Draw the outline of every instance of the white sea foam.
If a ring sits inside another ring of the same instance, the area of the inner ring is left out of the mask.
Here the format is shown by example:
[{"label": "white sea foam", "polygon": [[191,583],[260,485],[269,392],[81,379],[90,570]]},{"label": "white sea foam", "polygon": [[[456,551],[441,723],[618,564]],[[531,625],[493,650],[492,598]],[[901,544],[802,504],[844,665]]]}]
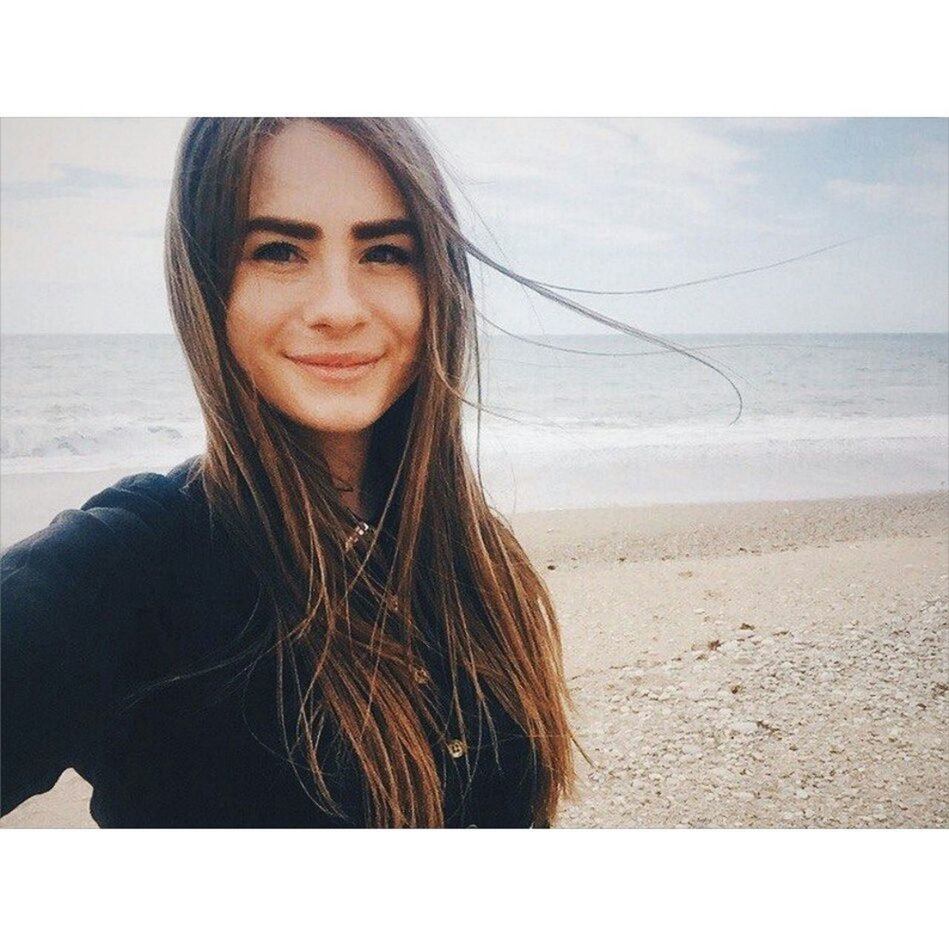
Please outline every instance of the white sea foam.
[{"label": "white sea foam", "polygon": [[741,418],[733,425],[728,420],[631,427],[628,420],[623,424],[621,419],[588,420],[575,418],[554,418],[546,424],[511,422],[492,418],[483,423],[482,433],[511,453],[564,450],[570,448],[595,451],[631,448],[668,448],[683,450],[700,446],[720,449],[724,452],[742,448],[763,448],[800,442],[831,443],[844,451],[848,443],[870,445],[909,439],[945,439],[949,433],[949,416],[928,415],[916,417],[855,417],[845,418],[778,416]]}]

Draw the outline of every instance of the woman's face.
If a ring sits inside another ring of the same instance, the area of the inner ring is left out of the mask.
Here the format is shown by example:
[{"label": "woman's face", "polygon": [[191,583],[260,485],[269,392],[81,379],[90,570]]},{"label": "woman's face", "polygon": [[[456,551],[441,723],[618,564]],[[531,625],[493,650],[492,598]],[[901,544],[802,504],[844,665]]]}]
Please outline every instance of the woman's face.
[{"label": "woman's face", "polygon": [[417,374],[424,306],[420,247],[401,195],[386,171],[354,141],[320,123],[303,120],[291,122],[259,149],[252,171],[248,224],[227,307],[227,337],[232,353],[270,405],[315,433],[355,434],[366,432],[409,387]]}]

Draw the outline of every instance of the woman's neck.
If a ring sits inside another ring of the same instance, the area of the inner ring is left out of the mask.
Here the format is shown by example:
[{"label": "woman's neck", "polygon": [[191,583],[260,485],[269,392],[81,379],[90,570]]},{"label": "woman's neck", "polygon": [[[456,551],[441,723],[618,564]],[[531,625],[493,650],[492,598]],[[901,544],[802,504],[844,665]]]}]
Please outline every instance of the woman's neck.
[{"label": "woman's neck", "polygon": [[319,433],[318,441],[335,486],[344,505],[359,519],[371,522],[375,517],[375,500],[370,489],[371,479],[366,478],[366,469],[371,433],[371,429],[356,433]]}]

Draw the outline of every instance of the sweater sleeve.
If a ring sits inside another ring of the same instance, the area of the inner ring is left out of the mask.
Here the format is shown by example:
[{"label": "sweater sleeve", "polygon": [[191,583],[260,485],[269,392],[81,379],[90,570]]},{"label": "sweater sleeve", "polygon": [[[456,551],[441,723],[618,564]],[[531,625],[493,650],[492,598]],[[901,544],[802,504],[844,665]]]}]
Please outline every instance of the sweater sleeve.
[{"label": "sweater sleeve", "polygon": [[6,549],[0,559],[0,814],[6,814],[26,799],[51,789],[65,769],[72,767],[92,781],[102,729],[110,714],[116,675],[129,622],[137,609],[160,595],[180,539],[175,504],[176,488],[162,475],[147,473],[125,478],[91,498],[78,510],[64,510],[44,529]]}]

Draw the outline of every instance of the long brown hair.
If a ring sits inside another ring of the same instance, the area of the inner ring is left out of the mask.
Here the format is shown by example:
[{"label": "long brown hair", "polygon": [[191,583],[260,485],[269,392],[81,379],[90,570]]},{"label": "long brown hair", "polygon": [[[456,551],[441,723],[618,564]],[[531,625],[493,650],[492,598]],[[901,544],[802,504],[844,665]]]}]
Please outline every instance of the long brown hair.
[{"label": "long brown hair", "polygon": [[264,402],[226,345],[226,307],[246,219],[252,165],[258,145],[293,119],[203,118],[189,122],[180,145],[166,231],[166,272],[172,312],[205,418],[208,441],[199,472],[212,510],[248,558],[268,598],[278,673],[278,710],[288,682],[298,711],[294,749],[281,716],[286,749],[305,752],[316,805],[339,814],[317,756],[317,742],[330,724],[350,748],[364,777],[366,821],[375,826],[442,826],[444,819],[439,778],[427,729],[433,720],[411,676],[416,634],[426,624],[443,632],[451,669],[452,701],[463,729],[457,676],[467,674],[492,731],[486,688],[529,737],[536,767],[533,807],[534,823],[550,824],[562,797],[572,793],[576,778],[568,713],[573,709],[563,670],[560,632],[549,591],[505,520],[489,507],[462,443],[461,409],[472,370],[481,392],[476,315],[467,257],[469,253],[535,290],[589,315],[597,315],[494,263],[462,236],[444,179],[421,129],[409,119],[317,119],[354,139],[383,165],[400,191],[419,230],[426,290],[421,369],[414,384],[374,426],[368,466],[386,498],[377,532],[367,546],[346,544],[355,524],[334,486],[328,468],[294,424]]}]

